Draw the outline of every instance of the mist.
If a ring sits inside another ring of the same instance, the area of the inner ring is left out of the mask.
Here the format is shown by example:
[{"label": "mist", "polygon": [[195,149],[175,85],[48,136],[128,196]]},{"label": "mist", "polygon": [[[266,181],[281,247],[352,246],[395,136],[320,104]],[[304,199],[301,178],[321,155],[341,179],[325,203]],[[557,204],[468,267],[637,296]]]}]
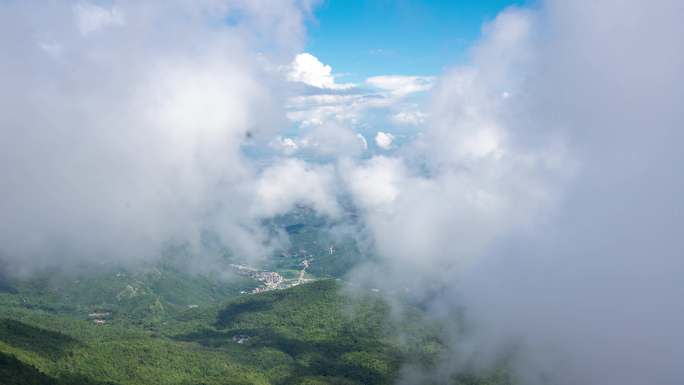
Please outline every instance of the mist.
[{"label": "mist", "polygon": [[[306,120],[307,109],[298,105],[296,120],[312,124],[297,138],[281,137],[291,124],[287,119],[292,86],[282,72],[304,48],[306,19],[313,13],[311,2],[190,1],[160,3],[3,2],[0,6],[0,104],[0,192],[0,261],[14,274],[28,274],[40,268],[104,261],[125,263],[154,260],[166,242],[199,245],[204,231],[212,231],[233,254],[252,261],[268,255],[284,241],[260,226],[261,221],[303,205],[334,219],[344,210],[339,197],[350,200],[359,223],[341,223],[337,231],[361,240],[374,261],[361,264],[346,278],[371,284],[394,301],[399,291],[444,325],[445,351],[434,369],[404,366],[400,383],[445,382],[454,375],[509,365],[520,384],[678,384],[684,376],[683,294],[684,244],[682,237],[684,178],[681,169],[683,132],[684,5],[677,1],[543,1],[529,6],[509,8],[483,25],[481,37],[470,49],[467,62],[449,67],[437,77],[420,78],[423,92],[431,88],[427,114],[415,115],[423,128],[405,143],[385,139],[377,152],[370,152],[365,138],[343,120],[315,125],[325,114]],[[245,155],[242,147],[256,143],[285,148],[263,164]],[[315,59],[329,91],[354,87],[336,83],[330,69]],[[375,77],[375,82],[403,80],[407,77]]]},{"label": "mist", "polygon": [[434,90],[429,125],[403,156],[378,157],[346,169],[351,193],[363,210],[382,263],[359,269],[360,280],[381,272],[387,288],[402,288],[451,329],[445,336],[449,346],[438,368],[425,372],[407,366],[403,383],[426,381],[444,382],[451,376],[507,363],[522,384],[676,384],[683,376],[684,341],[679,330],[684,314],[679,298],[684,294],[681,233],[682,215],[681,130],[684,114],[681,108],[684,55],[681,3],[673,1],[644,2],[547,1],[530,8],[509,8],[483,27],[483,37],[471,50],[469,63],[447,70]]},{"label": "mist", "polygon": [[[271,68],[288,62],[303,44],[305,19],[310,16],[310,2],[285,1],[265,7],[261,2],[229,1],[176,2],[4,2],[0,7],[0,46],[4,52],[0,65],[2,112],[0,116],[0,173],[2,181],[0,257],[12,272],[27,274],[39,268],[97,262],[132,262],[157,259],[165,242],[199,244],[202,231],[215,232],[233,253],[247,259],[261,258],[269,252],[271,240],[259,226],[258,198],[269,198],[255,193],[262,170],[242,153],[241,147],[250,141],[269,137],[287,125],[283,108],[285,83]],[[282,205],[269,211],[288,210]]]}]

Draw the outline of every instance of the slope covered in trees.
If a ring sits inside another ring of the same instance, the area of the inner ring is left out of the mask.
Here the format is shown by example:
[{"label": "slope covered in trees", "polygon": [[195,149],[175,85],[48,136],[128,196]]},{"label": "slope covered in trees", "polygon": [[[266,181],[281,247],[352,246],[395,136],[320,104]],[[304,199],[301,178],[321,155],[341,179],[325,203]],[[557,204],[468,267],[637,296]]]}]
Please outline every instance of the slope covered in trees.
[{"label": "slope covered in trees", "polygon": [[403,362],[421,362],[428,367],[443,347],[437,337],[438,326],[424,320],[419,310],[407,306],[400,322],[391,317],[390,308],[375,292],[350,294],[348,286],[331,279],[318,281],[285,290],[237,296],[221,304],[194,307],[165,313],[155,322],[141,323],[137,312],[133,318],[127,318],[126,310],[112,309],[113,314],[105,325],[97,325],[85,314],[56,311],[30,305],[39,300],[21,291],[0,293],[2,316],[0,323],[1,383],[54,384],[346,384],[389,384],[395,382]]}]

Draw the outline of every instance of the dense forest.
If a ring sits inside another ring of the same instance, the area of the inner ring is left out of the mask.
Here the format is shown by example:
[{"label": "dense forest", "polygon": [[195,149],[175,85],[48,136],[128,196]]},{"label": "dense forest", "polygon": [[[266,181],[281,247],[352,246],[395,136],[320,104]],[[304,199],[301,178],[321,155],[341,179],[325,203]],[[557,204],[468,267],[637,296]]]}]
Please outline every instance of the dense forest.
[{"label": "dense forest", "polygon": [[[256,294],[235,295],[222,302],[190,306],[172,303],[163,295],[164,289],[148,290],[138,298],[121,299],[121,304],[96,305],[86,295],[84,303],[54,290],[66,290],[60,285],[40,289],[26,284],[14,286],[0,294],[0,383],[5,384],[270,384],[389,384],[397,381],[403,362],[419,363],[428,369],[443,348],[439,338],[439,326],[424,319],[420,310],[407,305],[401,317],[393,317],[389,305],[376,293],[355,288],[334,279],[324,279],[295,287]],[[454,383],[507,383],[504,370],[481,377],[467,376],[454,379]],[[104,318],[102,323],[94,323],[92,311]],[[196,278],[194,283],[200,286],[205,278]]]}]

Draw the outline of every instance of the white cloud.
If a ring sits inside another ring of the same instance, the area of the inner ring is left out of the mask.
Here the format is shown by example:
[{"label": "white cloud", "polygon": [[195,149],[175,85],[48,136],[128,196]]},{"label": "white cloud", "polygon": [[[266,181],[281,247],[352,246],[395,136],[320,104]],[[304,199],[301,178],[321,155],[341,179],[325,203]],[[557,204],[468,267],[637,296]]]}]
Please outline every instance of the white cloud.
[{"label": "white cloud", "polygon": [[376,76],[368,78],[365,82],[369,85],[390,92],[392,96],[401,97],[414,93],[428,91],[433,87],[434,77],[422,76],[408,76],[387,75],[383,76]]},{"label": "white cloud", "polygon": [[292,155],[298,151],[299,147],[295,139],[288,137],[277,136],[276,138],[269,143],[270,146],[286,155]]},{"label": "white cloud", "polygon": [[287,115],[290,120],[298,123],[303,127],[327,124],[355,125],[361,122],[367,110],[375,107],[373,102],[369,102],[366,95],[361,94],[345,95],[329,95],[315,95],[297,96],[290,98]]},{"label": "white cloud", "polygon": [[259,179],[255,190],[258,198],[257,204],[252,207],[253,215],[260,217],[269,217],[287,212],[296,204],[308,205],[323,214],[334,216],[340,212],[336,199],[333,167],[321,165],[317,166],[307,164],[303,161],[295,159],[285,159],[275,165],[264,170]]},{"label": "white cloud", "polygon": [[86,35],[108,27],[121,26],[125,24],[125,17],[121,10],[115,7],[106,8],[89,3],[81,3],[74,6],[74,11],[76,18],[77,27],[82,35]]},{"label": "white cloud", "polygon": [[391,208],[391,204],[396,200],[400,193],[401,182],[405,177],[406,172],[401,160],[395,158],[391,158],[380,156],[376,156],[365,162],[360,164],[346,163],[343,166],[343,170],[342,174],[353,196],[358,200],[358,204],[364,209],[369,210],[383,210],[387,208]]},{"label": "white cloud", "polygon": [[403,98],[411,93],[397,92],[382,89],[374,90],[359,88],[351,88],[347,94],[331,93],[296,95],[289,99],[287,116],[290,120],[298,123],[304,127],[329,123],[333,123],[358,127],[364,125],[381,115],[389,115],[389,123],[407,126],[419,126],[425,122],[427,114],[419,110],[420,106],[414,102],[405,102]]},{"label": "white cloud", "polygon": [[400,125],[407,125],[418,126],[424,124],[428,115],[423,112],[419,111],[402,111],[392,115],[391,120],[393,122]]},{"label": "white cloud", "polygon": [[360,155],[367,147],[366,141],[360,139],[359,135],[347,126],[334,123],[327,123],[320,125],[314,125],[304,129],[297,140],[297,144],[302,151],[306,151],[317,156],[330,157],[355,157]]},{"label": "white cloud", "polygon": [[[423,372],[406,367],[400,384],[447,383],[454,373],[498,365],[505,359],[520,382],[530,384],[674,384],[683,377],[684,337],[680,332],[684,311],[675,305],[684,291],[681,234],[683,177],[675,165],[681,164],[684,116],[677,101],[682,99],[684,48],[679,42],[683,32],[680,1],[662,0],[655,5],[641,1],[607,2],[548,0],[532,10],[510,8],[484,27],[482,40],[471,49],[470,63],[449,70],[436,82],[425,130],[407,151],[381,160],[361,161],[341,171],[367,226],[381,261],[372,278],[373,285],[387,285],[387,289],[408,288],[405,292],[454,329],[444,337],[450,347],[439,367]],[[454,319],[454,313],[465,317],[468,333]]]},{"label": "white cloud", "polygon": [[418,125],[424,122],[425,114],[417,109],[416,102],[409,103],[404,100],[412,95],[428,91],[433,87],[434,77],[420,76],[377,76],[366,79],[366,87],[348,83],[336,83],[331,66],[322,63],[314,56],[308,53],[298,55],[288,68],[286,75],[289,80],[303,83],[318,89],[317,93],[307,88],[304,94],[296,94],[290,98],[288,108],[288,118],[304,127],[329,123],[357,126],[366,124],[370,116],[391,113],[390,122],[403,125]]},{"label": "white cloud", "polygon": [[291,64],[287,76],[288,80],[293,81],[300,82],[314,87],[332,89],[347,89],[355,86],[347,83],[343,84],[336,83],[332,72],[332,68],[328,65],[323,64],[318,58],[308,53],[302,53],[297,55]]},{"label": "white cloud", "polygon": [[[258,58],[263,57],[275,65],[301,48],[302,1],[279,2],[267,11],[251,2],[117,2],[113,8],[58,0],[38,5],[32,2],[0,3],[0,44],[7,53],[0,58],[0,99],[4,101],[0,122],[0,149],[3,198],[0,202],[0,260],[14,271],[103,260],[129,262],[158,257],[160,248],[170,240],[199,246],[202,231],[213,230],[235,254],[246,258],[267,255],[269,238],[250,208],[260,196],[254,192],[257,166],[241,152],[247,137],[275,136],[286,120],[281,107],[286,82],[266,75]],[[215,22],[226,18],[227,9],[241,8],[240,18],[230,25]],[[96,33],[125,23],[126,27],[113,34]],[[59,55],[59,65],[55,65],[53,55]],[[288,34],[273,32],[282,27]]]},{"label": "white cloud", "polygon": [[333,123],[327,123],[308,126],[300,131],[297,136],[289,137],[278,136],[269,142],[269,146],[284,155],[291,156],[296,154],[305,156],[309,155],[313,155],[317,157],[333,158],[340,157],[357,157],[367,149],[367,143],[363,135],[357,133],[345,126]]},{"label": "white cloud", "polygon": [[375,138],[375,142],[377,146],[385,150],[389,150],[392,146],[394,139],[394,135],[380,131],[376,134]]}]

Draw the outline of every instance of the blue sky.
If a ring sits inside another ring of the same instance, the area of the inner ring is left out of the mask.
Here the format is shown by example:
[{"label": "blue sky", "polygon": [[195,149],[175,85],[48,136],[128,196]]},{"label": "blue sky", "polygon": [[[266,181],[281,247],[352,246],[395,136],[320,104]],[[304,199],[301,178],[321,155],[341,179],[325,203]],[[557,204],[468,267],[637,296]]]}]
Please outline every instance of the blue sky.
[{"label": "blue sky", "polygon": [[468,47],[478,38],[483,22],[493,19],[499,12],[509,6],[530,3],[523,0],[453,0],[449,1],[427,0],[422,1],[408,0],[326,0],[317,8],[314,21],[309,23],[307,51],[318,57],[322,62],[331,65],[335,73],[346,75],[339,80],[357,82],[369,76],[385,74],[416,75],[438,75],[447,66],[459,63],[465,59]]},{"label": "blue sky", "polygon": [[304,53],[297,56],[290,68],[287,78],[309,88],[295,88],[294,95],[288,102],[288,117],[294,126],[287,134],[292,136],[275,143],[274,147],[291,154],[297,152],[328,147],[346,147],[340,144],[346,142],[353,153],[361,145],[365,154],[396,150],[422,130],[429,117],[427,105],[430,96],[429,92],[445,69],[457,66],[467,61],[469,49],[480,39],[483,24],[494,19],[504,9],[517,5],[528,5],[532,0],[435,1],[395,0],[326,0],[316,8],[314,17],[307,26],[308,40]]}]

